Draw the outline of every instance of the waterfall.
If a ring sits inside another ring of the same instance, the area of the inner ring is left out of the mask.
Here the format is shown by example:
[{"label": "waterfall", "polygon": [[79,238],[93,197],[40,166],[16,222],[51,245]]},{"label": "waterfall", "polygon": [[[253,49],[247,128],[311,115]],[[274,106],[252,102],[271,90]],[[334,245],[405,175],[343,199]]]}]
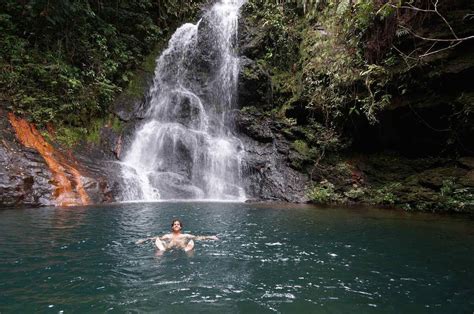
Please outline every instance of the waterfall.
[{"label": "waterfall", "polygon": [[149,106],[142,124],[137,130],[123,160],[122,173],[125,182],[124,201],[141,200],[145,201],[178,199],[245,200],[245,194],[241,184],[241,161],[244,151],[242,142],[233,134],[233,127],[230,113],[236,102],[236,94],[239,66],[236,51],[239,10],[246,0],[220,0],[211,7],[197,24],[183,24],[173,35],[167,48],[157,60],[153,85],[149,91]]}]

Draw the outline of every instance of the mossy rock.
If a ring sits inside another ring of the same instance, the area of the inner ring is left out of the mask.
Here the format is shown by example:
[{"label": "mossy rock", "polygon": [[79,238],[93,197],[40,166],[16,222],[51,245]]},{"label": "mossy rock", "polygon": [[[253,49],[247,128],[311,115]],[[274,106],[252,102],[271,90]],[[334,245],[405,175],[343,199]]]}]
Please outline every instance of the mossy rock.
[{"label": "mossy rock", "polygon": [[434,190],[438,190],[442,187],[445,180],[457,180],[465,175],[467,172],[466,170],[458,168],[435,168],[423,172],[409,177],[407,181],[414,184],[419,184],[423,186]]},{"label": "mossy rock", "polygon": [[239,107],[245,107],[252,106],[261,110],[270,110],[272,103],[272,87],[270,77],[267,71],[263,67],[263,66],[247,58],[241,58],[240,62],[241,68],[239,77],[238,94]]},{"label": "mossy rock", "polygon": [[458,161],[462,167],[464,167],[468,169],[473,170],[474,168],[474,157],[463,157],[458,160]]},{"label": "mossy rock", "polygon": [[472,170],[468,172],[461,178],[460,177],[459,183],[467,187],[474,188],[474,170]]}]

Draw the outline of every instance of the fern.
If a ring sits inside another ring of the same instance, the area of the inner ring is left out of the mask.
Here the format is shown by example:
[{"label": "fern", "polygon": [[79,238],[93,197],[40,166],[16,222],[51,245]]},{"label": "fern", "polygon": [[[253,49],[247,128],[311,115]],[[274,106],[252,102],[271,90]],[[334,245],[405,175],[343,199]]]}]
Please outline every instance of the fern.
[{"label": "fern", "polygon": [[350,8],[350,0],[342,0],[338,6],[336,10],[336,14],[340,17]]}]

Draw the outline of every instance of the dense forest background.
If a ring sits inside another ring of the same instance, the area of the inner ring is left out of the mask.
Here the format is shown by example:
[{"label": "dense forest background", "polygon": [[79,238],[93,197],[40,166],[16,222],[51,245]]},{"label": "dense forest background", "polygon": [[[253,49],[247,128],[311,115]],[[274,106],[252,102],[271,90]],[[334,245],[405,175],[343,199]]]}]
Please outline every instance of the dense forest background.
[{"label": "dense forest background", "polygon": [[[473,10],[471,1],[452,0],[435,3],[427,0],[407,1],[348,0],[322,1],[302,0],[270,1],[254,0],[249,2],[245,9],[248,14],[262,23],[261,36],[265,38],[264,54],[255,56],[281,75],[281,82],[274,82],[278,93],[281,89],[303,97],[291,97],[304,101],[307,110],[324,114],[327,124],[332,124],[353,114],[364,114],[370,123],[376,123],[378,111],[392,102],[397,94],[405,94],[413,90],[410,80],[415,75],[413,69],[428,63],[444,52],[472,39]],[[51,0],[9,1],[3,0],[0,18],[0,98],[9,102],[10,109],[41,125],[52,122],[75,126],[88,125],[92,117],[103,116],[117,93],[132,83],[133,72],[158,43],[166,38],[171,26],[175,28],[179,22],[196,14],[204,1],[187,1],[185,5],[176,0],[85,1]],[[284,109],[291,106],[291,101],[279,98],[276,102],[286,102]],[[459,108],[459,113],[470,114],[472,108]],[[469,105],[468,95],[458,101]],[[392,82],[395,75],[398,87]]]},{"label": "dense forest background", "polygon": [[[474,2],[461,0],[431,1],[421,0],[411,1],[345,0],[323,1],[256,1],[248,2],[244,10],[246,27],[241,53],[256,61],[242,70],[242,79],[252,92],[244,97],[245,110],[258,124],[247,128],[247,133],[253,135],[266,120],[279,122],[269,128],[279,130],[284,138],[291,142],[292,152],[287,156],[291,167],[309,176],[311,186],[306,194],[313,202],[343,204],[359,202],[421,210],[462,211],[474,208],[472,159],[464,157],[474,155],[474,87],[471,80],[474,75]],[[258,102],[253,101],[249,94],[261,96]],[[266,75],[270,77],[271,84],[264,84]],[[260,132],[259,136],[265,139],[265,134]]]},{"label": "dense forest background", "polygon": [[[429,127],[445,131],[440,133],[447,150],[464,150],[465,154],[473,148],[465,140],[462,144],[459,139],[472,130],[469,123],[473,113],[472,90],[467,82],[470,80],[474,33],[474,4],[469,1],[458,0],[438,2],[422,0],[413,1],[341,0],[332,1],[251,1],[246,8],[254,22],[259,21],[263,25],[258,33],[262,34],[265,49],[253,49],[250,54],[272,77],[273,94],[272,107],[280,117],[293,118],[298,125],[311,125],[318,124],[328,132],[323,138],[336,139],[338,133],[346,131],[363,132],[372,128],[364,124],[377,125],[384,116],[383,111],[407,105],[407,99],[412,102],[411,107],[423,97],[426,106],[436,107],[444,88],[444,109],[440,113],[446,121],[426,121]],[[463,74],[458,77],[445,75],[449,72]],[[434,120],[421,114],[420,119]],[[370,144],[357,143],[369,148]],[[358,126],[352,129],[350,124]],[[422,155],[434,151],[425,151]]]},{"label": "dense forest background", "polygon": [[[368,203],[413,209],[462,211],[474,207],[474,140],[474,11],[474,2],[467,0],[432,1],[428,0],[250,0],[243,6],[239,40],[239,54],[242,58],[239,92],[240,113],[251,123],[239,130],[262,141],[285,139],[290,148],[284,154],[289,166],[308,178],[307,199],[320,203]],[[102,137],[104,126],[114,130],[114,139],[122,140],[122,130],[132,115],[125,117],[114,109],[118,102],[133,104],[143,98],[147,85],[143,75],[153,73],[155,59],[176,27],[185,21],[196,21],[201,9],[214,1],[202,0],[76,0],[0,0],[0,106],[36,124],[47,139],[57,145],[74,149],[80,141],[100,146],[113,141]],[[270,136],[261,127],[273,131]]]},{"label": "dense forest background", "polygon": [[183,5],[182,1],[174,0],[157,1],[147,0],[99,0],[95,1],[77,0],[2,0],[0,7],[0,99],[8,102],[9,109],[43,126],[52,121],[59,126],[86,127],[91,123],[91,119],[105,115],[112,101],[120,91],[131,83],[132,72],[155,47],[158,42],[164,40],[171,28],[175,28],[182,19],[190,19],[198,10],[199,1],[189,0]]}]

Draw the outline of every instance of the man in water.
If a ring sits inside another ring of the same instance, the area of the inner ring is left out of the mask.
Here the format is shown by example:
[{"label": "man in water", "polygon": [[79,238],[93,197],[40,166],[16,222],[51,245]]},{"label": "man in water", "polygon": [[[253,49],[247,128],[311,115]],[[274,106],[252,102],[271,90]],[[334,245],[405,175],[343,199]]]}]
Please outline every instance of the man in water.
[{"label": "man in water", "polygon": [[156,246],[160,251],[164,251],[169,249],[176,248],[184,249],[185,252],[191,251],[194,247],[194,240],[218,240],[217,236],[196,236],[189,234],[185,234],[181,233],[183,226],[180,220],[174,219],[171,224],[171,233],[160,236],[143,239],[137,241],[136,244],[140,244],[145,242],[149,240],[153,240]]}]

